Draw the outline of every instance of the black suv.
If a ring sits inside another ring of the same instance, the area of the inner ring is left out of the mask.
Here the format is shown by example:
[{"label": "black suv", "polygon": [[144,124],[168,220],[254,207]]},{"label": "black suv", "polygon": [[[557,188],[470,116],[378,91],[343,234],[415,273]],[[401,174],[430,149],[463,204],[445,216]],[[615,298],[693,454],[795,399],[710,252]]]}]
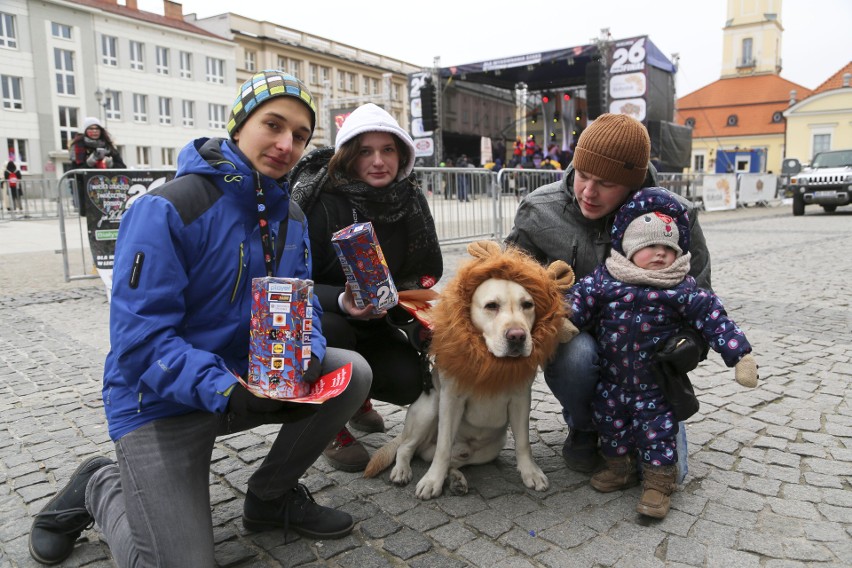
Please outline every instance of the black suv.
[{"label": "black suv", "polygon": [[791,176],[788,188],[793,194],[793,215],[799,216],[804,214],[806,205],[813,204],[818,204],[827,212],[833,212],[839,206],[846,205],[852,203],[852,149],[847,150],[819,152],[809,166],[802,169],[795,159],[785,160],[785,165],[789,162],[794,162],[796,173]]}]

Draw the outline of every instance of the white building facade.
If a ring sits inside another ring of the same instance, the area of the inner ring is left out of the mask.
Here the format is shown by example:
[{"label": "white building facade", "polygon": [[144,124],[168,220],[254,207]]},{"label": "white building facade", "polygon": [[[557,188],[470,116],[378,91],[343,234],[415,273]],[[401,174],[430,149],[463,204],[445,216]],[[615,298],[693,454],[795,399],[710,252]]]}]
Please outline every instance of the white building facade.
[{"label": "white building facade", "polygon": [[0,80],[3,97],[0,113],[0,136],[6,139],[10,159],[14,159],[26,174],[47,177],[60,176],[69,162],[67,147],[87,116],[99,117],[130,168],[175,167],[179,150],[192,138],[224,135],[228,113],[236,91],[235,47],[232,42],[183,21],[180,4],[164,1],[164,16],[136,10],[135,0],[119,6],[115,0],[4,0],[0,6],[0,56],[3,62]]}]

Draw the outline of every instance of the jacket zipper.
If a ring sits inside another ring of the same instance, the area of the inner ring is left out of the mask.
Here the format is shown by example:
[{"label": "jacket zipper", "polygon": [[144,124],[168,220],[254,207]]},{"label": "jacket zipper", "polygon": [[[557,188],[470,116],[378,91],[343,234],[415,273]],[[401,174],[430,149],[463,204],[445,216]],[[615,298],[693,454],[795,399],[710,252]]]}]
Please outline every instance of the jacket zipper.
[{"label": "jacket zipper", "polygon": [[241,280],[243,270],[244,250],[244,243],[240,243],[240,248],[238,273],[230,301],[232,303],[234,303],[235,299]]}]

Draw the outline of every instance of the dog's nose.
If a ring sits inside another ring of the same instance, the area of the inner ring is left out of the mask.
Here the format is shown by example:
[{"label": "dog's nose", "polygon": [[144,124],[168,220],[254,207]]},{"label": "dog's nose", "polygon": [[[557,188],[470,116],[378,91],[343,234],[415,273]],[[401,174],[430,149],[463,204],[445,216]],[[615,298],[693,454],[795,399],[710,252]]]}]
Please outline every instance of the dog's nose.
[{"label": "dog's nose", "polygon": [[526,333],[523,329],[517,328],[508,329],[505,336],[507,341],[513,344],[523,344],[526,340]]}]

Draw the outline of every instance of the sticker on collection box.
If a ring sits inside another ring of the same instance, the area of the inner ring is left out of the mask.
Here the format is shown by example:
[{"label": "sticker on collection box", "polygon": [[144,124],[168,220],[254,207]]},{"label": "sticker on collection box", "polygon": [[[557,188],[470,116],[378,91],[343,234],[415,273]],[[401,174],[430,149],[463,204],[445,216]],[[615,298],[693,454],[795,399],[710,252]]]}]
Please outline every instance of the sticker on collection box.
[{"label": "sticker on collection box", "polygon": [[304,382],[302,376],[311,358],[311,348],[313,305],[313,281],[290,278],[266,277],[253,279],[250,330],[249,365],[247,388],[256,394],[270,398],[290,400],[308,395],[312,386]]}]

